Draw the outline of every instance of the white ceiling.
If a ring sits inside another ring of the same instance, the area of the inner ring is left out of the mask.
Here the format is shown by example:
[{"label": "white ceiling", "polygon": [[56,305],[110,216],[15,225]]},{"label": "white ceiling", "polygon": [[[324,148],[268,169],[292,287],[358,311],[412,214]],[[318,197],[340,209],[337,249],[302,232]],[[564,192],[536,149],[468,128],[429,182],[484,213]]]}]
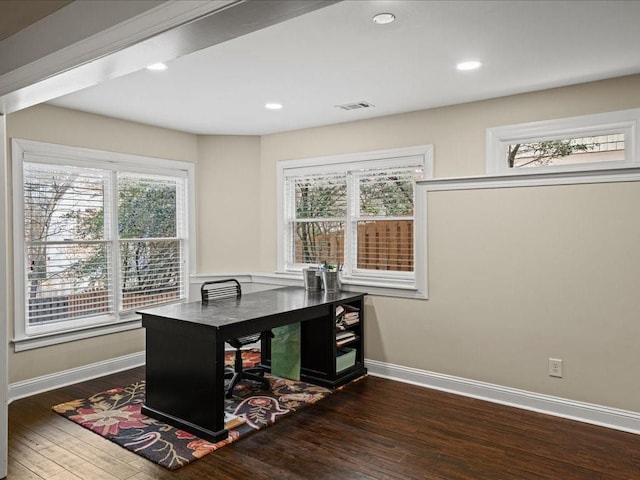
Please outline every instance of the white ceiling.
[{"label": "white ceiling", "polygon": [[[344,122],[466,102],[626,75],[640,73],[640,1],[417,1],[379,1],[347,0],[168,62],[169,68],[166,72],[139,71],[49,102],[56,105],[198,134],[230,134],[259,135]],[[371,20],[374,13],[393,12],[398,19],[390,25],[374,25]],[[456,62],[474,59],[484,63],[479,71],[457,72]],[[334,106],[359,101],[371,102],[373,108],[345,111]],[[266,111],[263,105],[271,100],[285,104],[281,111]]]}]

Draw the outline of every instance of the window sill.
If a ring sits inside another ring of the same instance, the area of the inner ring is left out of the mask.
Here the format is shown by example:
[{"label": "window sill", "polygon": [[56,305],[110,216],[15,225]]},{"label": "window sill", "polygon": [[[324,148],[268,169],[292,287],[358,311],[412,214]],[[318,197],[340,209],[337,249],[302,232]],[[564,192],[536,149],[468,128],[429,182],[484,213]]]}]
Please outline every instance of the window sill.
[{"label": "window sill", "polygon": [[20,352],[65,343],[105,335],[141,328],[141,321],[140,317],[136,317],[129,320],[115,324],[103,325],[80,330],[71,331],[33,337],[28,337],[14,338],[12,342],[14,346],[14,352]]},{"label": "window sill", "polygon": [[[14,338],[12,342],[15,352],[21,352],[94,337],[142,328],[140,316],[137,316],[128,320],[119,323],[92,327],[80,330],[56,333],[34,337],[27,336]],[[343,291],[352,291],[356,292],[363,291],[371,295],[418,299],[428,299],[426,293],[415,287],[389,284],[379,280],[373,281],[363,281],[351,279],[343,282],[342,287]],[[270,285],[275,287],[286,286],[296,286],[303,287],[304,283],[301,273],[285,272],[276,272],[272,274],[266,273],[244,273],[240,275],[227,274],[223,276],[241,277],[243,282]],[[191,284],[200,285],[202,281],[219,275],[201,275],[191,275]]]},{"label": "window sill", "polygon": [[[427,293],[413,286],[394,284],[379,280],[364,281],[360,279],[346,279],[342,281],[342,290],[347,291],[364,291],[368,294],[373,295],[419,299],[428,299]],[[304,286],[302,275],[297,273],[277,271],[273,274],[251,274],[251,282],[267,283],[271,283],[279,285]]]}]

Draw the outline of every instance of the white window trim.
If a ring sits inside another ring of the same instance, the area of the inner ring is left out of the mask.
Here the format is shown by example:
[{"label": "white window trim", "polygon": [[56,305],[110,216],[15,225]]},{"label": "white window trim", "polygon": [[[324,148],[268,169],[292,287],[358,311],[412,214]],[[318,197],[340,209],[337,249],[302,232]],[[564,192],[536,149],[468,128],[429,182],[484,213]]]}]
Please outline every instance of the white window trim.
[{"label": "white window trim", "polygon": [[[188,179],[185,193],[188,212],[185,248],[185,296],[189,296],[188,279],[195,270],[195,163],[112,152],[13,138],[12,143],[12,156],[13,192],[21,192],[23,187],[23,159],[27,156],[31,158],[38,157],[45,163],[85,166],[89,163],[101,162],[107,165],[117,165],[119,169],[137,173],[159,174],[159,169],[170,171],[172,175],[182,175]],[[42,334],[31,334],[27,332],[24,299],[25,292],[24,273],[24,225],[23,202],[14,194],[13,210],[14,282],[14,336],[12,340],[16,352],[107,334],[140,328],[140,316],[135,314],[124,315],[116,320],[74,329],[63,329]]]},{"label": "white window trim", "polygon": [[[558,172],[573,172],[627,168],[640,165],[640,109],[627,110],[542,121],[489,128],[486,132],[486,175],[523,175]],[[555,165],[526,168],[509,168],[507,164],[507,150],[509,145],[520,143],[531,143],[544,140],[552,140],[611,134],[614,133],[625,133],[625,160],[615,162],[597,162],[585,164]]]},{"label": "white window trim", "polygon": [[[400,148],[290,160],[279,161],[277,168],[277,223],[276,227],[277,243],[277,275],[302,277],[302,271],[286,270],[286,242],[283,235],[286,229],[284,195],[285,171],[292,169],[301,169],[323,171],[330,165],[334,171],[342,164],[348,165],[352,169],[354,164],[361,162],[368,165],[382,165],[408,157],[421,157],[424,167],[424,179],[433,178],[433,145],[420,145]],[[373,275],[368,278],[364,275],[360,275],[356,278],[344,277],[342,282],[344,290],[365,290],[369,293],[380,295],[424,299],[428,299],[427,278],[426,231],[426,199],[424,195],[419,195],[416,187],[414,210],[414,253],[415,271],[410,280],[404,280],[400,277],[393,279]]]},{"label": "white window trim", "polygon": [[640,182],[640,166],[629,168],[619,168],[608,170],[599,170],[579,172],[549,172],[529,174],[473,176],[471,177],[455,177],[418,180],[417,185],[422,193],[436,192],[449,191],[531,187],[609,183]]}]

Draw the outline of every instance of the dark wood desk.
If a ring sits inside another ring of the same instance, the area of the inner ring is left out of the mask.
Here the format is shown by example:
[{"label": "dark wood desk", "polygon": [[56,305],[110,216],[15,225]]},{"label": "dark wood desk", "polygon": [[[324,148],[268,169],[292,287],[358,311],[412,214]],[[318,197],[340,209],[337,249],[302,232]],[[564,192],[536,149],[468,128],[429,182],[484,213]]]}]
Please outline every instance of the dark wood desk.
[{"label": "dark wood desk", "polygon": [[[142,324],[146,331],[146,399],[141,412],[211,441],[226,439],[228,433],[224,424],[224,368],[225,340],[302,321],[301,357],[302,379],[311,382],[336,387],[366,373],[364,366],[364,336],[363,293],[345,292],[330,293],[306,291],[299,287],[287,287],[241,295],[239,299],[227,299],[207,304],[192,302],[142,310]],[[335,308],[346,303],[357,306],[361,312],[361,319],[353,345],[356,350],[356,364],[345,370],[336,373]],[[269,345],[263,343],[263,364],[269,365]]]}]

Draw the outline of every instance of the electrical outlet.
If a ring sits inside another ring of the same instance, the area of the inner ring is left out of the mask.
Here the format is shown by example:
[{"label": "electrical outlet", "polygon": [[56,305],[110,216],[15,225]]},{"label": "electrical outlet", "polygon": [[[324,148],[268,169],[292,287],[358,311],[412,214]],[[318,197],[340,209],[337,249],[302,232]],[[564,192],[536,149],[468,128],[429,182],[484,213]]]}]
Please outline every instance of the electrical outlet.
[{"label": "electrical outlet", "polygon": [[549,363],[548,367],[549,371],[549,376],[562,378],[561,377],[563,376],[562,369],[562,359],[553,358],[549,358]]}]

